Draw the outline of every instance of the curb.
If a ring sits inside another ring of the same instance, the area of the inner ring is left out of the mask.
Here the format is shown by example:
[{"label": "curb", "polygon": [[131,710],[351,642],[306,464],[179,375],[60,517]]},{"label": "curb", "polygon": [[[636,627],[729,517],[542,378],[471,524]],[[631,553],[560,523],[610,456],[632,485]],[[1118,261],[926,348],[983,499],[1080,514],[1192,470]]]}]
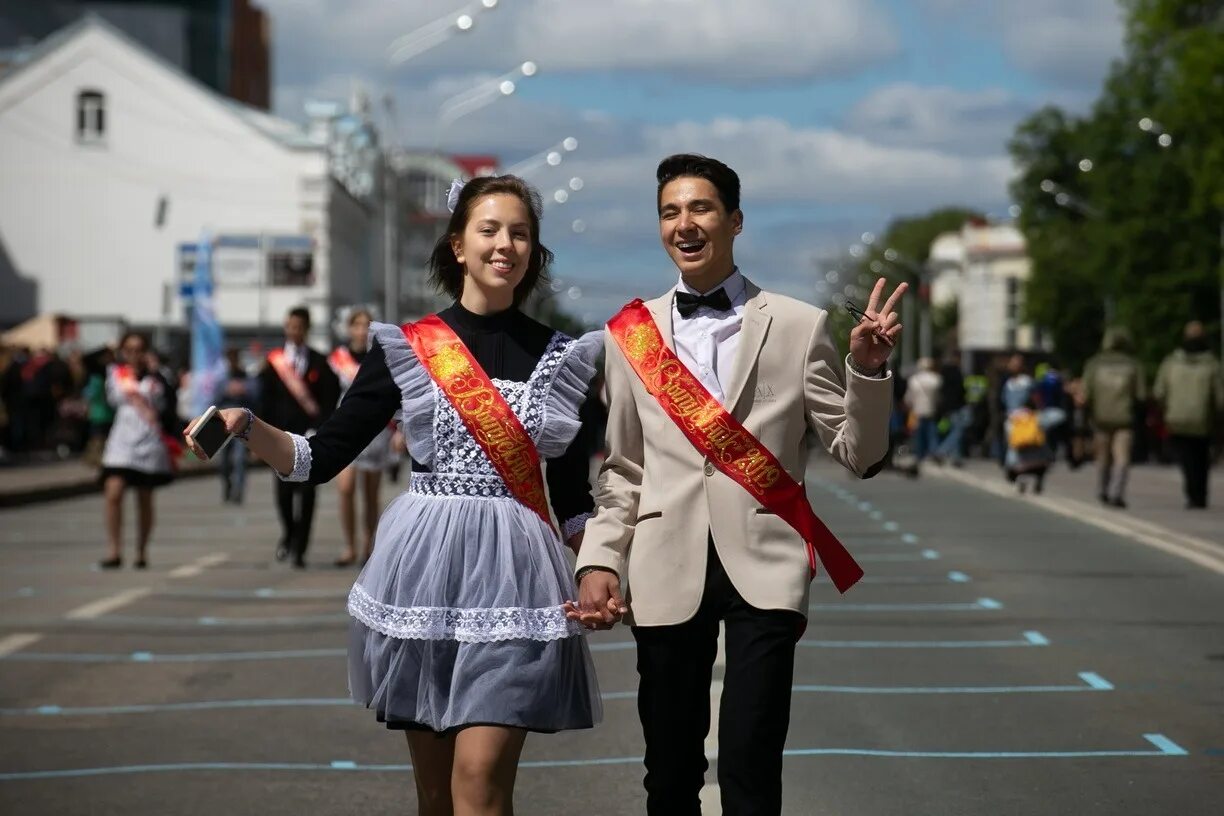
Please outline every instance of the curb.
[{"label": "curb", "polygon": [[[95,472],[87,477],[76,477],[62,482],[31,488],[21,488],[0,492],[0,508],[10,508],[24,506],[101,492],[101,486],[98,474]],[[216,474],[216,468],[209,463],[192,463],[181,465],[175,481]]]},{"label": "curb", "polygon": [[976,478],[970,474],[941,468],[924,470],[924,475],[957,483],[1013,501],[1022,501],[1051,513],[1057,514],[1123,537],[1158,550],[1184,559],[1224,576],[1224,546],[1204,539],[1178,532],[1151,522],[1115,514],[1104,515],[1097,507],[1076,499],[1047,496],[1022,495],[1000,480]]}]

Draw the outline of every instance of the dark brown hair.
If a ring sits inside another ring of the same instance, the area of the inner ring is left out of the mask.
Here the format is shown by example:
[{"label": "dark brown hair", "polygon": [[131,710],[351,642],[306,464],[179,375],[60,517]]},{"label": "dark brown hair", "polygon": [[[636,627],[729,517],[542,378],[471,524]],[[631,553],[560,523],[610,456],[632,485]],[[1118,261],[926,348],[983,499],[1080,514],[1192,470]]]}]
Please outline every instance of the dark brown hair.
[{"label": "dark brown hair", "polygon": [[541,199],[537,191],[521,178],[511,175],[493,177],[478,177],[466,183],[460,194],[444,235],[439,238],[428,261],[429,280],[437,289],[456,299],[460,297],[463,289],[464,267],[456,258],[451,244],[452,238],[463,235],[469,220],[473,206],[482,197],[495,194],[508,194],[518,197],[527,208],[532,249],[525,276],[515,289],[513,302],[517,306],[527,299],[537,286],[549,280],[548,271],[554,256],[540,241]]},{"label": "dark brown hair", "polygon": [[374,318],[369,308],[363,307],[358,307],[351,312],[348,317],[347,323],[350,327],[360,317],[364,316],[369,322],[373,322]]},{"label": "dark brown hair", "polygon": [[674,154],[663,159],[657,167],[656,176],[658,182],[657,197],[657,208],[661,207],[661,194],[664,187],[676,178],[687,177],[703,178],[714,186],[728,214],[740,209],[740,180],[737,174],[727,165],[715,159],[697,154]]}]

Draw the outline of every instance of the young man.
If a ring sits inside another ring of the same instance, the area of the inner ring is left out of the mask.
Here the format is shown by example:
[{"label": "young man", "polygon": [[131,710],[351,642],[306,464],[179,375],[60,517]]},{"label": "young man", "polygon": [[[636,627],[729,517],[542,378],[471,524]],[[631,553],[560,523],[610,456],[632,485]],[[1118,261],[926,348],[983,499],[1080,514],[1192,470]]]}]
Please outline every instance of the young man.
[{"label": "young man", "polygon": [[726,667],[720,720],[718,773],[724,814],[780,813],[782,753],[788,726],[795,643],[806,622],[809,587],[817,557],[843,592],[862,572],[813,514],[801,486],[807,463],[807,430],[813,430],[833,458],[862,476],[886,456],[893,387],[885,363],[901,329],[894,308],[906,285],[902,284],[880,309],[884,280],[878,281],[864,318],[851,334],[848,376],[830,336],[826,311],[761,289],[741,275],[733,258],[733,242],[743,228],[738,176],[722,162],[696,155],[675,155],[659,164],[657,203],[662,244],[681,274],[677,286],[646,304],[636,300],[610,322],[607,340],[608,454],[600,474],[597,514],[587,523],[577,566],[580,601],[571,614],[592,628],[605,628],[628,613],[638,647],[639,711],[644,732],[648,814],[700,815],[699,794],[707,767],[703,744],[710,722],[710,686],[720,621],[726,626]]},{"label": "young man", "polygon": [[[306,345],[310,324],[310,313],[305,307],[296,307],[289,312],[285,322],[285,342],[283,348],[271,350],[259,376],[259,417],[274,426],[299,435],[310,436],[333,411],[339,397],[339,383],[325,356]],[[294,567],[305,567],[304,555],[308,546],[315,501],[315,486],[304,482],[289,482],[278,478],[276,484],[278,509],[282,527],[282,535],[276,551],[277,561],[292,556]]]}]

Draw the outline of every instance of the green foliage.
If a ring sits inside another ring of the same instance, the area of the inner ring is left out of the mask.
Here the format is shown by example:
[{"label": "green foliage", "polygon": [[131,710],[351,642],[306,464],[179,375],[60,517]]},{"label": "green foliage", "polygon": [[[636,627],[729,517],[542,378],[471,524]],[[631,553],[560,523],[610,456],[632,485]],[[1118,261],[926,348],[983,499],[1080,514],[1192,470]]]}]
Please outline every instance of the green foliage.
[{"label": "green foliage", "polygon": [[[1022,210],[1020,225],[1028,241],[1034,271],[1026,292],[1026,318],[1051,331],[1063,362],[1076,369],[1098,346],[1110,309],[1113,321],[1132,329],[1140,356],[1151,369],[1178,341],[1185,321],[1201,318],[1219,332],[1222,228],[1224,221],[1224,41],[1224,3],[1181,0],[1125,0],[1128,15],[1126,55],[1113,66],[1091,114],[1077,119],[1056,108],[1043,108],[1020,124],[1009,146],[1020,172],[1011,191]],[[1041,185],[1047,179],[1071,196],[1061,205]],[[1163,148],[1156,139],[1161,129],[1172,137],[1172,145]],[[1145,116],[1156,123],[1150,133],[1138,128]],[[1079,167],[1085,157],[1093,162],[1089,173]]]}]

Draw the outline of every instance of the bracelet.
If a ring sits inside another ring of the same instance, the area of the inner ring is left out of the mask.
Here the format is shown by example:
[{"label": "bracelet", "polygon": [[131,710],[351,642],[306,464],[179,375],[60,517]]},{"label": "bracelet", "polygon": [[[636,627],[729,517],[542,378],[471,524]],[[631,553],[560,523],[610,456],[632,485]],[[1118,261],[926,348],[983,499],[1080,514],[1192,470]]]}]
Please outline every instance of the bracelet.
[{"label": "bracelet", "polygon": [[607,567],[592,565],[581,568],[576,574],[575,577],[576,582],[580,582],[585,575],[598,571],[607,572],[614,575],[618,575],[615,571]]},{"label": "bracelet", "polygon": [[236,438],[245,442],[249,440],[249,436],[256,418],[250,408],[242,407],[247,419],[247,423],[243,431],[234,434]]},{"label": "bracelet", "polygon": [[858,375],[869,378],[878,378],[887,370],[887,364],[883,364],[873,371],[867,371],[860,367],[855,361],[852,355],[847,355],[847,366]]}]

